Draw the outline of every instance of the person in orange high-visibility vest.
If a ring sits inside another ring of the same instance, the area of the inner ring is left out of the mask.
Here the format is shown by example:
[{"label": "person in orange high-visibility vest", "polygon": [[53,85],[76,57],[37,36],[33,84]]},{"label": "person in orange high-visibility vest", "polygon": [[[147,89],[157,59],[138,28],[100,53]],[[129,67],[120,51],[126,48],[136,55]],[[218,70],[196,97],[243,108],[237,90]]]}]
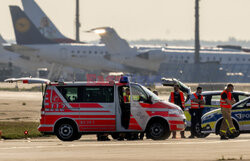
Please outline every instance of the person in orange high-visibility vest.
[{"label": "person in orange high-visibility vest", "polygon": [[221,123],[220,132],[221,140],[226,140],[228,139],[227,135],[227,131],[229,128],[230,135],[237,135],[238,131],[237,132],[233,124],[233,122],[231,117],[231,113],[232,105],[236,102],[231,92],[233,91],[234,87],[232,84],[228,84],[226,89],[221,93],[221,97],[220,102],[221,110],[223,118],[222,125]]},{"label": "person in orange high-visibility vest", "polygon": [[[201,126],[201,121],[202,113],[204,106],[205,102],[202,95],[201,96],[202,91],[202,87],[197,87],[196,93],[193,93],[190,98],[191,100],[191,109],[190,107],[189,112],[191,116],[191,136],[190,134],[189,138],[195,138],[196,134],[197,134],[196,130],[196,126]],[[201,127],[200,128],[201,130]]]},{"label": "person in orange high-visibility vest", "polygon": [[[174,87],[174,92],[171,92],[169,99],[170,102],[175,104],[179,106],[184,112],[185,106],[185,100],[183,92],[181,92],[179,88],[180,88],[178,84],[175,84]],[[181,138],[185,138],[184,131],[181,131],[180,134],[181,134]],[[172,133],[172,136],[173,134],[172,138],[176,138],[176,133],[174,130]]]}]

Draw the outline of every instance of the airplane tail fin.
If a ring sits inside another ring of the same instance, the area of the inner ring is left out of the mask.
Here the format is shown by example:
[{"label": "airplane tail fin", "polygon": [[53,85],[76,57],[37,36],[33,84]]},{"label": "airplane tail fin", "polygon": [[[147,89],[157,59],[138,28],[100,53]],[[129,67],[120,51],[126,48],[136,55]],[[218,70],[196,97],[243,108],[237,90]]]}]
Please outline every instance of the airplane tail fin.
[{"label": "airplane tail fin", "polygon": [[75,40],[73,40],[64,36],[57,28],[49,18],[44,12],[38,5],[35,1],[36,0],[22,0],[22,4],[24,9],[24,11],[34,24],[39,30],[41,34],[45,36],[47,38],[60,43],[60,42],[69,43],[75,42]]},{"label": "airplane tail fin", "polygon": [[11,14],[13,25],[15,33],[16,39],[17,44],[22,44],[20,45],[27,44],[53,44],[54,42],[44,37],[38,30],[35,26],[30,20],[26,14],[17,6],[9,6]]},{"label": "airplane tail fin", "polygon": [[2,44],[5,43],[6,43],[6,42],[0,34],[0,45],[2,48]]},{"label": "airplane tail fin", "polygon": [[94,32],[100,36],[101,38],[101,42],[105,44],[108,50],[111,54],[124,53],[128,54],[132,53],[132,50],[134,49],[131,48],[126,40],[121,38],[113,28],[109,27],[101,27],[99,28],[95,28],[90,30],[89,32]]}]

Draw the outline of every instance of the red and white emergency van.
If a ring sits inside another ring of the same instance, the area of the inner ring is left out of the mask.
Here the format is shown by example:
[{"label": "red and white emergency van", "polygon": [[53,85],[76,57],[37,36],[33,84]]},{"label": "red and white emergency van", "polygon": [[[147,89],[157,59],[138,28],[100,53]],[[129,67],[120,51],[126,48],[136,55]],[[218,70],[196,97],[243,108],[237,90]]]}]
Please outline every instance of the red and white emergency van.
[{"label": "red and white emergency van", "polygon": [[[138,133],[145,132],[148,138],[155,140],[167,139],[170,135],[171,131],[180,131],[185,129],[185,116],[182,110],[177,106],[171,103],[163,101],[153,93],[142,85],[135,83],[130,83],[127,77],[122,77],[118,83],[113,81],[107,82],[51,82],[45,79],[31,78],[15,78],[4,80],[7,82],[12,82],[23,81],[23,83],[41,83],[46,84],[45,86],[41,111],[40,125],[38,129],[40,132],[54,134],[61,140],[66,141],[71,141],[79,139],[82,134],[107,133],[111,134],[111,135],[123,133]],[[124,100],[125,91],[129,89],[130,92],[129,99]]]}]

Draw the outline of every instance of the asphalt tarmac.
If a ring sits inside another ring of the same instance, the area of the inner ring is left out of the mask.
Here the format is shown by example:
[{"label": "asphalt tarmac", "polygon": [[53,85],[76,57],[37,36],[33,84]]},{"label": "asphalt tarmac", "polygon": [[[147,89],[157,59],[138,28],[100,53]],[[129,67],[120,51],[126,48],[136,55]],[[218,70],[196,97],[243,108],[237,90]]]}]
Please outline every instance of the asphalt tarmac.
[{"label": "asphalt tarmac", "polygon": [[140,161],[150,161],[155,160],[159,161],[168,160],[208,160],[212,161],[221,160],[250,160],[250,134],[241,134],[238,138],[230,140],[222,141],[215,135],[211,135],[206,138],[200,139],[174,139],[170,138],[162,141],[155,141],[146,139],[138,141],[118,141],[114,140],[108,141],[96,141],[96,135],[85,135],[79,140],[71,142],[62,142],[55,137],[49,138],[14,140],[0,140],[0,161],[68,161],[90,161],[88,160],[121,161],[133,160]]}]

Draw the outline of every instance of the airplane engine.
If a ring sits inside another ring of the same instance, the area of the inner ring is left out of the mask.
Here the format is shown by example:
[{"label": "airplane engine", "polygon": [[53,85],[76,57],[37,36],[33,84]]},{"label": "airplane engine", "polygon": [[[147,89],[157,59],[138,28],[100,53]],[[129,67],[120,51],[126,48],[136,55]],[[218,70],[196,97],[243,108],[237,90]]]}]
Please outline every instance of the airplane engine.
[{"label": "airplane engine", "polygon": [[137,56],[144,59],[151,61],[161,61],[165,59],[166,58],[164,54],[161,50],[153,50],[151,51],[150,51],[138,54]]}]

